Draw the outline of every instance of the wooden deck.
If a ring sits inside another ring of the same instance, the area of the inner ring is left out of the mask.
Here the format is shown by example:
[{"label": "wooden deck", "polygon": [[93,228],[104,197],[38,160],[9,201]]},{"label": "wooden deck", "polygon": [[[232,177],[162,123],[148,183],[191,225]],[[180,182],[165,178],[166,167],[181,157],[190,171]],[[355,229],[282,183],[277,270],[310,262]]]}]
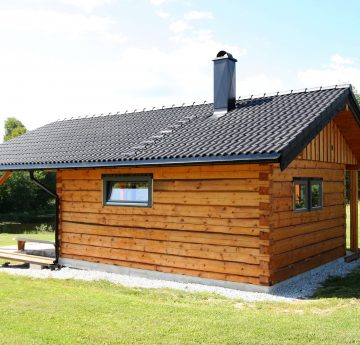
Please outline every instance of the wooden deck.
[{"label": "wooden deck", "polygon": [[14,252],[4,251],[5,250],[0,250],[0,258],[7,259],[13,261],[21,262],[38,265],[43,266],[49,266],[53,264],[54,260],[53,258],[31,255]]}]

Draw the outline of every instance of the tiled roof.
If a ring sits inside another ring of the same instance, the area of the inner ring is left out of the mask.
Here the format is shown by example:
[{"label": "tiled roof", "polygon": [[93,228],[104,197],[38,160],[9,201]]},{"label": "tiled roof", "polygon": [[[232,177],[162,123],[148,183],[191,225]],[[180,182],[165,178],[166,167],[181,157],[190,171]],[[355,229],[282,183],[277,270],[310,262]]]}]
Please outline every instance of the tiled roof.
[{"label": "tiled roof", "polygon": [[300,151],[345,104],[351,92],[351,87],[336,87],[325,89],[245,99],[237,101],[235,109],[220,118],[213,117],[213,104],[206,104],[167,108],[140,112],[67,120],[51,123],[0,145],[0,170],[96,166],[110,166],[136,164],[150,164],[210,161],[233,161],[238,160],[251,161],[288,160],[294,158]]}]

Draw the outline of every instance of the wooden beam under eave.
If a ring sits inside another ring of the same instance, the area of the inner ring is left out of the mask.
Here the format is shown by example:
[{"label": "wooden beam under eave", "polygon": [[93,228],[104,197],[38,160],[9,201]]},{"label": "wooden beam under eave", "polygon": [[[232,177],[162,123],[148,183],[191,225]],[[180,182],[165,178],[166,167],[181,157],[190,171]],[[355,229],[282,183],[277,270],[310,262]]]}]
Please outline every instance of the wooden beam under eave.
[{"label": "wooden beam under eave", "polygon": [[346,166],[346,170],[354,170],[359,171],[360,169],[360,164],[355,165],[351,165],[347,164]]},{"label": "wooden beam under eave", "polygon": [[4,173],[4,175],[0,177],[0,187],[4,182],[5,184],[5,182],[12,174],[12,172],[8,171]]},{"label": "wooden beam under eave", "polygon": [[350,176],[350,249],[353,253],[358,251],[358,170],[352,170],[349,172]]}]

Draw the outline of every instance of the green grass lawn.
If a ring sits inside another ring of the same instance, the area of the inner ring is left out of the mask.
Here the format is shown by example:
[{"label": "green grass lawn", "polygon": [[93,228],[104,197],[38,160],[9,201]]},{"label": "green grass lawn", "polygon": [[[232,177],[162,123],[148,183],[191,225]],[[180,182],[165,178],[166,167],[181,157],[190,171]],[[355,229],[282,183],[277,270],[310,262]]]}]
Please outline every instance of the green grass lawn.
[{"label": "green grass lawn", "polygon": [[157,290],[129,289],[106,282],[84,282],[69,280],[40,280],[0,274],[0,344],[7,344],[132,344],[277,344],[360,344],[360,310],[359,287],[360,271],[356,280],[352,277],[348,284],[348,289],[357,290],[356,294],[347,294],[336,297],[336,283],[328,282],[333,285],[332,290],[319,291],[315,300],[286,303],[253,303],[227,299],[208,294],[193,294],[171,290]]},{"label": "green grass lawn", "polygon": [[22,237],[35,239],[44,240],[54,240],[54,233],[52,232],[42,232],[38,233],[34,233],[16,234],[0,233],[0,247],[5,246],[17,245],[17,242],[13,240],[13,238]]}]

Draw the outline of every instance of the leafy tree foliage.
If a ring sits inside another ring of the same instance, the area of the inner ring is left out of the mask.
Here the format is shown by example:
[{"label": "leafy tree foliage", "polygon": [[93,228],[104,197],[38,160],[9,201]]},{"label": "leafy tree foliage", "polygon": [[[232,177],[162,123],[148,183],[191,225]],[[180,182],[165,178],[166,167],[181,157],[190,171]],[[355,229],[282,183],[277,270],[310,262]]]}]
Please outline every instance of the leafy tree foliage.
[{"label": "leafy tree foliage", "polygon": [[359,105],[360,105],[360,94],[358,93],[355,94],[355,95]]},{"label": "leafy tree foliage", "polygon": [[5,122],[5,130],[4,141],[6,141],[10,140],[27,132],[27,130],[20,120],[17,119],[13,117],[9,117]]},{"label": "leafy tree foliage", "polygon": [[[30,179],[28,172],[14,172],[11,176],[0,188],[0,205],[1,213],[0,217],[4,220],[19,220],[31,222],[39,215],[50,215],[55,213],[55,203],[53,198],[33,183]],[[55,175],[52,173],[36,172],[35,177],[47,186],[55,185]]]},{"label": "leafy tree foliage", "polygon": [[[14,172],[11,176],[0,188],[0,208],[1,212],[0,216],[1,220],[19,220],[29,222],[34,221],[40,215],[50,215],[55,213],[55,200],[31,181],[28,172]],[[5,125],[5,133],[4,140],[6,141],[25,133],[27,131],[24,125],[18,120],[14,118],[7,118]],[[41,171],[34,174],[36,178],[51,189],[55,190],[55,173],[46,173]]]}]

